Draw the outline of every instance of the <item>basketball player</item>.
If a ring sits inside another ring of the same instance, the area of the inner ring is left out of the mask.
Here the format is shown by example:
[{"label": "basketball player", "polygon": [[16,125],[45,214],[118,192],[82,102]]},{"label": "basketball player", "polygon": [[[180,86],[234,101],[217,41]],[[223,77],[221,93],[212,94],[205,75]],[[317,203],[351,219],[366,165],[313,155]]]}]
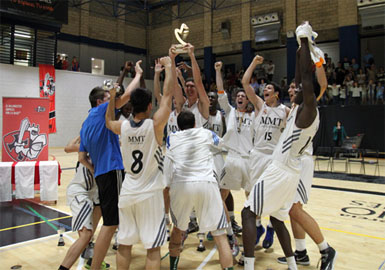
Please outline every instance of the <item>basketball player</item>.
[{"label": "basketball player", "polygon": [[[300,265],[310,265],[309,255],[307,255],[306,246],[305,233],[308,233],[313,240],[318,246],[322,256],[321,263],[321,269],[333,269],[334,261],[336,257],[336,253],[332,247],[329,247],[323,236],[317,223],[303,208],[303,204],[307,204],[310,194],[314,170],[313,149],[313,145],[311,142],[308,147],[305,149],[304,154],[301,158],[301,174],[299,183],[292,207],[289,213],[291,222],[292,229],[296,246],[296,250],[294,252],[296,263]],[[326,77],[323,66],[316,66],[316,72],[317,80],[321,87],[321,93],[317,100],[321,98],[326,88]],[[291,83],[289,90],[290,100],[295,107],[296,88],[295,83]],[[281,257],[276,260],[283,264],[287,263],[285,257]]]},{"label": "basketball player", "polygon": [[301,166],[300,159],[318,129],[319,121],[316,99],[314,94],[312,78],[312,66],[308,39],[301,37],[301,46],[297,54],[296,83],[302,82],[302,88],[296,96],[295,103],[299,105],[293,107],[288,117],[286,127],[273,153],[273,161],[263,173],[253,187],[242,211],[243,231],[243,241],[245,252],[245,270],[249,270],[254,269],[254,246],[256,238],[256,232],[254,226],[255,218],[267,215],[270,215],[272,223],[279,239],[287,261],[290,270],[297,270],[295,259],[291,246],[290,240],[290,236],[283,222],[287,217],[293,201],[299,182]]},{"label": "basketball player", "polygon": [[[76,169],[76,174],[67,187],[67,204],[70,206],[72,214],[72,230],[78,232],[79,237],[71,246],[67,252],[65,257],[58,270],[65,270],[70,269],[90,242],[101,217],[101,211],[99,203],[98,192],[93,174],[88,169],[78,162]],[[65,153],[77,152],[79,151],[80,143],[80,135],[74,139],[70,141],[64,149]],[[103,262],[101,267],[104,269],[108,269],[110,265]]]},{"label": "basketball player", "polygon": [[[104,90],[96,86],[91,92],[89,97],[92,107],[87,118],[83,123],[80,133],[81,139],[79,153],[79,162],[81,163],[93,173],[98,187],[103,220],[103,224],[95,244],[94,253],[91,269],[99,269],[102,262],[108,249],[113,236],[119,223],[118,208],[118,197],[123,179],[123,164],[120,150],[119,137],[106,128],[105,123],[105,114],[108,105],[109,95],[105,95]],[[135,68],[136,74],[134,78],[127,87],[124,93],[115,102],[115,107],[120,108],[129,101],[131,91],[138,86],[143,72],[140,66],[141,60],[136,63]],[[93,164],[88,161],[88,152]]]},{"label": "basketball player", "polygon": [[[280,103],[279,95],[280,89],[278,85],[273,82],[266,84],[266,85],[263,91],[264,101],[256,94],[250,83],[251,78],[256,66],[263,63],[263,57],[256,55],[242,78],[242,84],[249,100],[253,105],[255,109],[256,118],[254,122],[254,139],[253,137],[254,146],[250,153],[250,180],[246,185],[245,189],[247,197],[249,194],[251,189],[263,172],[271,162],[274,149],[277,144],[286,123],[286,119],[289,112],[289,108]],[[262,246],[266,249],[272,246],[274,238],[274,230],[270,221],[267,227],[266,237],[263,242]],[[261,219],[257,219],[257,237],[256,244],[258,244],[260,238],[265,231],[261,223]]]},{"label": "basketball player", "polygon": [[[246,187],[246,184],[249,180],[249,152],[253,146],[252,142],[253,134],[253,124],[255,115],[254,112],[248,112],[247,107],[249,102],[243,89],[238,91],[236,98],[236,109],[229,105],[227,95],[224,90],[223,84],[222,73],[221,75],[222,62],[215,62],[216,78],[216,82],[218,90],[218,100],[221,107],[225,113],[227,132],[223,138],[224,142],[224,148],[228,150],[228,154],[221,175],[220,183],[222,199],[225,201],[229,195],[231,190],[238,190]],[[234,207],[233,205],[229,207],[229,212],[233,212]],[[230,218],[233,224],[234,217],[231,213]]]},{"label": "basketball player", "polygon": [[164,215],[164,207],[163,190],[166,183],[163,174],[163,162],[164,158],[162,153],[163,131],[171,111],[172,89],[175,71],[171,67],[171,59],[167,57],[162,57],[159,62],[164,66],[166,75],[164,86],[164,93],[159,108],[151,120],[150,118],[152,109],[152,95],[149,90],[141,88],[134,89],[131,94],[131,103],[133,107],[133,120],[121,122],[114,120],[114,112],[115,90],[111,90],[111,100],[106,113],[106,124],[108,129],[121,136],[122,141],[123,161],[126,171],[126,175],[119,198],[119,216],[121,220],[117,237],[119,245],[117,256],[117,269],[129,269],[131,258],[132,245],[141,241],[147,250],[147,256],[145,270],[160,269],[160,248],[166,241],[166,227]]},{"label": "basketball player", "polygon": [[200,224],[200,233],[211,232],[218,247],[220,262],[223,269],[233,269],[233,260],[229,244],[227,240],[225,227],[227,226],[226,218],[217,182],[214,176],[214,166],[213,156],[211,149],[219,145],[220,139],[213,131],[202,128],[195,128],[195,117],[193,113],[189,111],[182,111],[178,116],[177,120],[180,131],[171,134],[166,141],[168,166],[166,166],[166,174],[171,181],[170,185],[171,211],[174,226],[169,244],[170,256],[170,270],[177,270],[178,263],[181,250],[182,232],[188,229],[189,215],[194,208]]}]

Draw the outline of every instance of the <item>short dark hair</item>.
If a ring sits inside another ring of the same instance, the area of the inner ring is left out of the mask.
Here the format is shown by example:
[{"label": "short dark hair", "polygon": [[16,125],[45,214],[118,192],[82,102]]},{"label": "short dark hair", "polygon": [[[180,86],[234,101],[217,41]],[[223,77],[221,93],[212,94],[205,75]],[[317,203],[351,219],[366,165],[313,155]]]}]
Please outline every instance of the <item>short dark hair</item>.
[{"label": "short dark hair", "polygon": [[103,100],[106,90],[100,87],[96,87],[92,89],[89,95],[89,100],[92,108],[96,107],[97,105],[97,100]]},{"label": "short dark hair", "polygon": [[195,124],[195,117],[193,113],[191,111],[183,110],[184,111],[180,112],[177,118],[177,123],[180,130],[186,130],[184,129],[194,128]]},{"label": "short dark hair", "polygon": [[266,83],[272,85],[274,88],[274,92],[279,92],[280,95],[281,93],[281,88],[278,84],[274,82],[269,82],[271,83]]},{"label": "short dark hair", "polygon": [[192,77],[188,77],[185,81],[185,85],[187,82],[193,82],[195,85],[194,79]]},{"label": "short dark hair", "polygon": [[132,91],[130,99],[130,101],[132,105],[133,110],[132,111],[133,115],[135,115],[142,112],[146,112],[149,104],[152,103],[152,92],[149,90],[145,88],[136,88],[136,89]]}]

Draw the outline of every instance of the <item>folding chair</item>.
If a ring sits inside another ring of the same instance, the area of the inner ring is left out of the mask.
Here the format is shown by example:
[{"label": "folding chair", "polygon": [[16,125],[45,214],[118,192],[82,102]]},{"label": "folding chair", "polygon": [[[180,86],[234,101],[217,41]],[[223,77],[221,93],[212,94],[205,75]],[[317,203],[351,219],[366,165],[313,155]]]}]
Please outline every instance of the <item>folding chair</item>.
[{"label": "folding chair", "polygon": [[363,163],[364,168],[364,172],[366,175],[365,170],[365,165],[374,165],[375,167],[374,174],[375,176],[377,171],[378,172],[378,176],[380,176],[379,157],[379,151],[377,150],[369,149],[365,149],[364,148],[363,153],[364,158],[372,158],[370,159],[365,159]]},{"label": "folding chair", "polygon": [[320,171],[320,167],[319,165],[320,161],[327,161],[327,167],[326,171],[329,171],[329,166],[331,170],[332,154],[332,147],[320,147],[322,146],[318,147],[317,148],[315,152],[315,167],[317,166],[318,169],[316,170]]}]

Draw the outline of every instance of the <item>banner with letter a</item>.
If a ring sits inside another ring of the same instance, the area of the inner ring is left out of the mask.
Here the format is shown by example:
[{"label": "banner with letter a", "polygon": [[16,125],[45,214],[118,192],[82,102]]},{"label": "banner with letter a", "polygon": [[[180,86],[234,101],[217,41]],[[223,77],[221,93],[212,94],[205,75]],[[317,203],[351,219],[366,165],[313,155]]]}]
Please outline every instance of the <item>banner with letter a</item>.
[{"label": "banner with letter a", "polygon": [[26,161],[48,161],[48,130],[49,98],[31,98],[9,97],[3,97],[3,107],[2,158],[2,162],[11,161],[19,162]]},{"label": "banner with letter a", "polygon": [[43,64],[39,64],[39,75],[40,97],[48,97],[49,99],[49,133],[56,133],[56,122],[55,99],[55,71],[54,66],[50,65]]}]

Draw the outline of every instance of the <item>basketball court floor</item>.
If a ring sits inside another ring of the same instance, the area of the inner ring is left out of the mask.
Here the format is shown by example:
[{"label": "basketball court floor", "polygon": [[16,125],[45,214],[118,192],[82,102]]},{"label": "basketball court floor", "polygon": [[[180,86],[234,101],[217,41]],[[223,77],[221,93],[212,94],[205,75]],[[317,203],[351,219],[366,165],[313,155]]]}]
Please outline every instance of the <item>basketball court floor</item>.
[{"label": "basketball court floor", "polygon": [[[337,251],[338,255],[335,269],[339,270],[368,269],[385,269],[385,160],[380,160],[380,177],[357,176],[353,174],[348,176],[344,173],[316,173],[313,182],[313,186],[309,204],[304,207],[318,222],[326,239]],[[70,231],[71,221],[70,209],[66,204],[66,187],[71,180],[75,172],[74,168],[77,160],[77,154],[65,154],[62,148],[50,148],[50,155],[55,157],[60,163],[62,170],[62,184],[59,188],[59,199],[57,203],[49,202],[42,204],[37,193],[34,200],[16,200],[5,203],[0,203],[0,269],[57,269],[71,244],[77,239],[77,234]],[[179,264],[179,269],[205,269],[209,270],[220,269],[218,255],[214,242],[205,240],[204,244],[206,249],[203,253],[196,250],[199,243],[196,233],[192,233],[186,240]],[[256,266],[257,270],[288,269],[285,265],[277,264],[276,258],[284,255],[276,237],[272,248],[265,250],[258,245],[255,250]],[[310,260],[310,266],[300,266],[297,268],[312,270],[317,269],[317,263],[320,257],[317,247],[308,236],[306,242]],[[145,257],[146,253],[142,245],[138,244],[133,249],[133,257],[130,269],[144,269]],[[235,212],[237,221],[241,223],[240,213],[245,199],[243,191],[233,192],[235,203]],[[169,269],[169,262],[167,244],[161,250],[162,260],[161,269]],[[116,269],[115,254],[111,242],[111,247],[108,252],[105,261],[111,264],[111,269]],[[84,269],[84,259],[79,259],[71,269]],[[58,246],[59,237],[58,230],[63,231],[64,246]],[[360,164],[352,164],[352,173],[360,173]],[[366,166],[366,175],[374,175],[374,167]],[[343,171],[345,165],[341,164],[335,169]],[[290,222],[286,221],[286,224],[290,232]],[[234,269],[243,269],[243,267],[235,265]],[[267,224],[268,220],[264,217],[263,224]],[[321,164],[321,168],[326,169],[326,164]],[[242,238],[238,236],[238,241],[242,243]]]}]

